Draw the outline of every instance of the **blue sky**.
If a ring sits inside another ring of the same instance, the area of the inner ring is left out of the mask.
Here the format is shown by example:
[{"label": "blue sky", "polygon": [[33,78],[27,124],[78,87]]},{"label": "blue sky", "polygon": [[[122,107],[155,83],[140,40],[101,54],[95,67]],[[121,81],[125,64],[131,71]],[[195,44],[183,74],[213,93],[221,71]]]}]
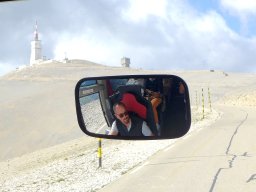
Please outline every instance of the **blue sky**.
[{"label": "blue sky", "polygon": [[219,8],[219,1],[213,0],[206,0],[208,1],[200,0],[188,0],[188,3],[200,12],[206,12],[210,10],[218,10]]},{"label": "blue sky", "polygon": [[62,59],[66,56],[71,59],[84,59],[112,66],[120,66],[120,59],[124,56],[131,58],[131,67],[149,69],[192,70],[205,70],[212,69],[239,72],[256,72],[256,58],[255,54],[256,46],[256,1],[248,0],[211,0],[207,1],[199,0],[113,0],[106,1],[102,0],[91,1],[87,0],[75,0],[71,2],[67,0],[44,1],[33,0],[3,3],[0,4],[0,21],[1,25],[0,36],[1,45],[0,50],[0,76],[22,65],[28,65],[30,56],[30,41],[32,40],[35,21],[38,21],[39,37],[42,42],[44,56],[49,59]]}]

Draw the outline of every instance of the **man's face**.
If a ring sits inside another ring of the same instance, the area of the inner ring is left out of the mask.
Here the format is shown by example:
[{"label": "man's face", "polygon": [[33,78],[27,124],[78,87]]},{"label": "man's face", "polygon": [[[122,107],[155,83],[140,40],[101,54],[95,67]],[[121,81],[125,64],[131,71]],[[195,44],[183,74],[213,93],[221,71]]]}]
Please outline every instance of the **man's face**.
[{"label": "man's face", "polygon": [[115,114],[116,118],[120,120],[123,124],[128,125],[130,122],[130,118],[128,113],[124,106],[120,105],[116,105],[115,108]]}]

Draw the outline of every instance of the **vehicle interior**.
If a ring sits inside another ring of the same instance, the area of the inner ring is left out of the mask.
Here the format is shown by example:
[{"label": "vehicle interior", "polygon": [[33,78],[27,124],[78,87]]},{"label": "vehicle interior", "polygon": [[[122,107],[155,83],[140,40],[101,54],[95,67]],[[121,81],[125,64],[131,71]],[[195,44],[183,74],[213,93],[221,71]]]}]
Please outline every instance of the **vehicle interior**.
[{"label": "vehicle interior", "polygon": [[[97,80],[96,78],[95,84],[91,85],[87,82],[82,84],[88,84],[88,87],[78,85],[80,95],[78,96],[81,98],[94,94],[98,91],[103,114],[108,126],[100,133],[106,133],[111,126],[115,119],[113,108],[113,105],[118,102],[122,102],[126,107],[128,112],[133,114],[143,119],[147,124],[154,135],[160,137],[170,137],[175,138],[184,135],[189,129],[191,118],[190,116],[189,97],[188,89],[185,90],[185,82],[181,79],[173,76],[168,78],[159,76],[158,78],[156,75],[157,84],[157,88],[159,88],[160,97],[160,103],[153,110],[152,100],[150,100],[150,95],[146,92],[145,83],[150,77],[137,78],[115,77],[111,77]],[[156,112],[157,118],[154,115]]]}]

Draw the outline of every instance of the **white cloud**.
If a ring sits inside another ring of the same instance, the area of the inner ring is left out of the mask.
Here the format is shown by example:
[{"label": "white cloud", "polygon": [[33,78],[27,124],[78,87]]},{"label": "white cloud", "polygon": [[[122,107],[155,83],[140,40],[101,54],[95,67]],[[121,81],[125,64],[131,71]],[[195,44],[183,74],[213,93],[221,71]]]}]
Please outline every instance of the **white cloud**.
[{"label": "white cloud", "polygon": [[208,12],[210,13],[200,16],[202,17],[197,17],[194,21],[193,25],[191,26],[194,26],[193,29],[194,30],[200,33],[205,33],[214,34],[219,32],[220,31],[229,31],[227,26],[225,22],[222,17],[215,12]]},{"label": "white cloud", "polygon": [[[69,59],[84,59],[103,64],[120,66],[120,58],[124,56],[131,58],[131,66],[141,68],[170,69],[207,69],[211,68],[236,71],[254,70],[256,43],[254,35],[246,36],[229,28],[228,24],[224,17],[216,11],[200,12],[187,0],[135,0],[119,1],[115,0],[109,1],[88,1],[78,0],[71,4],[65,1],[53,3],[49,1],[44,2],[39,9],[32,9],[38,4],[33,1],[18,5],[9,9],[1,20],[2,28],[0,37],[3,45],[0,51],[0,73],[2,74],[29,60],[30,48],[30,42],[33,30],[34,18],[39,18],[40,36],[43,46],[43,53],[49,58],[63,59],[66,53]],[[254,14],[255,6],[254,0],[244,4],[239,1],[229,1],[219,0],[226,9],[238,15],[246,30],[247,18]],[[19,26],[20,30],[14,35],[11,26]],[[32,14],[29,10],[36,10]],[[71,14],[72,10],[77,10]],[[22,18],[22,23],[18,18]]]},{"label": "white cloud", "polygon": [[166,17],[166,10],[167,0],[129,0],[129,8],[123,11],[123,17],[130,20],[135,22],[144,21],[150,16],[154,16],[164,18]]},{"label": "white cloud", "polygon": [[254,0],[220,0],[222,6],[226,9],[227,9],[232,12],[239,15],[244,14],[248,15],[249,14],[256,14],[256,1]]},{"label": "white cloud", "polygon": [[[120,60],[122,56],[131,57],[131,66],[139,68],[168,69],[208,69],[212,68],[233,71],[245,71],[253,68],[256,60],[254,57],[254,51],[256,47],[256,41],[252,38],[246,38],[241,36],[229,28],[225,20],[221,15],[214,11],[203,13],[198,12],[185,1],[171,1],[173,2],[161,1],[158,5],[155,0],[148,2],[149,7],[146,7],[147,2],[141,1],[136,5],[132,0],[128,7],[122,7],[122,11],[114,15],[118,20],[102,27],[95,22],[95,26],[87,26],[76,34],[68,32],[60,34],[55,49],[55,58],[64,59],[64,53],[67,53],[68,58],[73,59],[78,58],[109,65],[120,66]],[[107,18],[109,22],[112,18]],[[150,16],[154,15],[153,20]]]},{"label": "white cloud", "polygon": [[87,32],[82,35],[78,35],[74,36],[73,34],[62,34],[58,40],[54,51],[55,59],[63,59],[65,56],[65,52],[69,59],[83,59],[91,61],[98,63],[110,65],[114,66],[116,65],[120,65],[120,60],[122,56],[121,54],[123,47],[121,42],[116,42],[116,40],[111,37],[104,39],[97,35],[95,31],[94,35],[93,32]]}]

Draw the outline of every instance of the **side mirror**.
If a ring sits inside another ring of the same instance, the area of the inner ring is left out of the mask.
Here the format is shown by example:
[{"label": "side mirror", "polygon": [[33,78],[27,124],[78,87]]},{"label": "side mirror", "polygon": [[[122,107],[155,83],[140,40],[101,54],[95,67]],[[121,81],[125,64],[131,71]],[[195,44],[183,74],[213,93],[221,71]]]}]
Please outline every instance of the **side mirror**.
[{"label": "side mirror", "polygon": [[93,77],[81,79],[77,84],[75,90],[75,96],[77,116],[78,122],[81,129],[85,134],[95,137],[117,139],[140,139],[144,140],[161,139],[171,139],[181,137],[187,133],[191,124],[191,115],[189,95],[189,91],[186,82],[178,76],[170,75],[132,75],[127,76],[119,76]]}]

